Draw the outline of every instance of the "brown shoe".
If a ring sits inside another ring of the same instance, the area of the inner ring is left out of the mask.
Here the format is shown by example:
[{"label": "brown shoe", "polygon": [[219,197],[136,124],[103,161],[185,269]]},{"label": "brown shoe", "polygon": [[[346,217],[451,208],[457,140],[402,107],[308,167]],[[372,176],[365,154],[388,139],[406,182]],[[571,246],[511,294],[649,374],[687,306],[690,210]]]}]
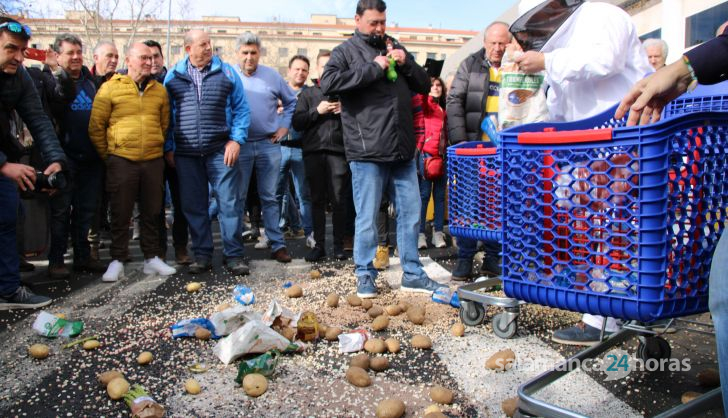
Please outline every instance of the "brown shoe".
[{"label": "brown shoe", "polygon": [[74,272],[94,273],[105,273],[108,266],[100,261],[90,258],[84,262],[74,262],[73,267]]},{"label": "brown shoe", "polygon": [[176,247],[175,250],[175,259],[177,264],[182,265],[188,265],[192,263],[192,261],[189,255],[186,247]]},{"label": "brown shoe", "polygon": [[48,270],[48,274],[51,279],[56,280],[64,280],[70,277],[70,272],[67,267],[63,264],[58,264],[56,265],[49,265]]},{"label": "brown shoe", "polygon": [[352,237],[344,237],[343,242],[343,249],[346,251],[353,251],[354,242],[354,238]]},{"label": "brown shoe", "polygon": [[100,259],[99,254],[99,246],[93,245],[91,245],[90,250],[90,258],[97,261]]},{"label": "brown shoe", "polygon": [[287,263],[291,262],[292,259],[287,250],[286,247],[283,247],[278,250],[273,253],[272,252],[271,258],[274,259],[279,262],[283,263]]}]

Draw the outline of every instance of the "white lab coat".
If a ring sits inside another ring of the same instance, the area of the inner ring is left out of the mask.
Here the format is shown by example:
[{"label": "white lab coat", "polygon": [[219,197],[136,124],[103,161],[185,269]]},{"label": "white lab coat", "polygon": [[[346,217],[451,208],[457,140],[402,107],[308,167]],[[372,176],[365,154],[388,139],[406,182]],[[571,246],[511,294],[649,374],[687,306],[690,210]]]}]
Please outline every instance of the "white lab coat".
[{"label": "white lab coat", "polygon": [[636,29],[628,14],[618,7],[611,4],[599,2],[587,2],[576,10],[574,14],[561,26],[541,50],[545,58],[546,80],[549,86],[547,101],[551,121],[571,121],[583,119],[602,112],[618,103],[635,83],[653,71],[637,35]]}]

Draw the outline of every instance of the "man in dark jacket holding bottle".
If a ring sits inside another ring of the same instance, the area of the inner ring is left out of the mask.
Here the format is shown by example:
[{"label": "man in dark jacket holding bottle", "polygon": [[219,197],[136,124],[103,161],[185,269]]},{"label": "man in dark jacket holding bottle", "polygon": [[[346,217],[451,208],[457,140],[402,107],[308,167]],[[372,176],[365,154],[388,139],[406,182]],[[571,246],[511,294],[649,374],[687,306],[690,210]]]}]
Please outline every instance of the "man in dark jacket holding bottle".
[{"label": "man in dark jacket holding bottle", "polygon": [[344,133],[345,154],[351,169],[356,218],[354,251],[355,271],[357,278],[357,296],[367,298],[375,298],[378,292],[375,282],[377,271],[373,265],[377,244],[376,217],[383,193],[387,192],[397,209],[397,234],[399,253],[403,270],[402,290],[429,293],[440,287],[424,273],[417,251],[417,242],[419,230],[420,204],[417,173],[414,155],[416,144],[414,135],[411,102],[411,92],[426,94],[430,88],[429,76],[396,40],[386,35],[386,4],[380,0],[359,0],[355,16],[356,28],[354,36],[334,49],[321,78],[321,88],[324,95],[339,95]]}]

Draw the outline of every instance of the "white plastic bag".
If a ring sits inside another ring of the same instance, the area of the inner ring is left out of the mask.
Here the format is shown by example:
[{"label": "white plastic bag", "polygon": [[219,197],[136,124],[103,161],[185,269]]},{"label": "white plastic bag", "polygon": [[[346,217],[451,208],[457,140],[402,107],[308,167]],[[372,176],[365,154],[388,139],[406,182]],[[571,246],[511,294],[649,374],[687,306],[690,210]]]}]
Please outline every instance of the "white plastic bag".
[{"label": "white plastic bag", "polygon": [[366,342],[370,337],[370,334],[365,330],[361,329],[357,329],[349,333],[343,334],[338,335],[339,345],[339,353],[348,353],[355,352],[359,351],[363,349]]},{"label": "white plastic bag", "polygon": [[220,312],[216,312],[211,315],[209,319],[214,326],[215,334],[219,336],[226,336],[243,326],[247,322],[253,320],[261,320],[261,314],[252,311],[252,307],[250,306],[237,305]]},{"label": "white plastic bag", "polygon": [[506,51],[502,60],[501,73],[501,80],[499,88],[498,113],[498,131],[523,124],[538,122],[546,120],[548,116],[548,111],[544,87],[544,73],[526,74],[520,71],[513,60],[523,52],[516,52]]},{"label": "white plastic bag", "polygon": [[[229,364],[237,358],[245,354],[264,353],[269,350],[276,349],[282,351],[290,350],[291,342],[287,339],[270,328],[261,321],[257,320],[253,320],[246,324],[218,342],[213,349],[213,353],[225,364]],[[300,343],[297,347],[303,347]]]}]

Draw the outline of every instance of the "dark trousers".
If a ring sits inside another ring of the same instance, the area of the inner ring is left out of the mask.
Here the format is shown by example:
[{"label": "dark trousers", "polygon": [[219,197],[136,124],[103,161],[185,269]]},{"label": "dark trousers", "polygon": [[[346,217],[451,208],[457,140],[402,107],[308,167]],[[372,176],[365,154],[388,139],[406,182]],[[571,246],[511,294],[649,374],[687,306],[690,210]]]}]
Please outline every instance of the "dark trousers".
[{"label": "dark trousers", "polygon": [[343,154],[323,152],[307,153],[303,157],[307,182],[309,186],[312,205],[312,215],[314,239],[320,248],[325,249],[325,235],[327,195],[331,202],[333,210],[332,216],[334,247],[340,250],[343,246],[343,240],[346,233],[347,209],[347,199],[351,194],[351,176],[347,162]]},{"label": "dark trousers", "polygon": [[[179,188],[179,181],[176,169],[168,165],[165,160],[164,176],[170,192],[173,207],[174,217],[172,228],[173,245],[175,249],[188,246],[188,223],[182,209]],[[165,219],[164,203],[161,212],[160,242],[162,253],[166,255],[167,241],[167,233]]]},{"label": "dark trousers", "polygon": [[51,198],[51,244],[48,257],[50,265],[63,264],[63,257],[67,249],[68,234],[70,230],[74,252],[74,261],[82,264],[88,261],[90,254],[90,247],[88,239],[88,232],[92,221],[97,209],[98,201],[102,195],[103,185],[102,180],[104,168],[102,161],[78,162],[69,157],[68,162],[69,181],[67,188],[59,192]]},{"label": "dark trousers", "polygon": [[16,291],[20,283],[19,260],[16,242],[16,226],[19,202],[19,197],[16,184],[8,178],[0,175],[0,296],[10,296]]},{"label": "dark trousers", "polygon": [[123,261],[128,258],[129,228],[129,220],[132,215],[135,202],[139,201],[140,223],[140,246],[145,259],[163,255],[159,246],[159,236],[160,224],[159,213],[161,209],[164,193],[163,179],[164,171],[164,163],[162,158],[145,161],[131,161],[111,154],[107,160],[106,190],[109,196],[109,201],[111,212],[111,231],[112,241],[110,249],[111,259]]}]

